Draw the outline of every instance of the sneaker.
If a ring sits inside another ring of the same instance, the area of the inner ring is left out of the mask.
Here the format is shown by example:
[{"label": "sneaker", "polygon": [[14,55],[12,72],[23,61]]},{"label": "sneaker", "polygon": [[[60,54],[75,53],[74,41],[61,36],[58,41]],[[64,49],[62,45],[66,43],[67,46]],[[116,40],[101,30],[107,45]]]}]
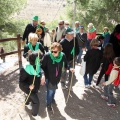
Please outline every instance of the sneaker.
[{"label": "sneaker", "polygon": [[114,108],[116,107],[116,104],[111,104],[107,102],[107,106]]},{"label": "sneaker", "polygon": [[30,110],[32,110],[32,105],[30,104],[26,105],[25,106]]},{"label": "sneaker", "polygon": [[85,88],[90,88],[90,85],[85,85]]},{"label": "sneaker", "polygon": [[47,109],[48,111],[52,111],[52,106],[51,105],[47,105]]},{"label": "sneaker", "polygon": [[37,115],[35,116],[32,115],[32,117],[36,120],[40,120],[41,118],[41,117]]},{"label": "sneaker", "polygon": [[101,97],[102,99],[107,101],[108,99],[109,98],[103,95],[101,95]]}]

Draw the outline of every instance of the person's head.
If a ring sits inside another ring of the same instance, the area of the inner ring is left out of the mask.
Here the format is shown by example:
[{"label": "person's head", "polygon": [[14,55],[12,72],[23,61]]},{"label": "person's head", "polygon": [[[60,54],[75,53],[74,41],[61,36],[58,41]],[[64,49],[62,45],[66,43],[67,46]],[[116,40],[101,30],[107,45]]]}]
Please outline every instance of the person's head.
[{"label": "person's head", "polygon": [[80,26],[80,22],[79,21],[75,21],[75,28],[78,28]]},{"label": "person's head", "polygon": [[114,61],[113,62],[114,66],[120,66],[120,57],[115,57]]},{"label": "person's head", "polygon": [[70,24],[69,23],[68,21],[65,21],[65,27],[68,28]]},{"label": "person's head", "polygon": [[38,35],[35,33],[30,33],[28,37],[28,41],[34,46],[35,46],[38,40]]},{"label": "person's head", "polygon": [[106,46],[104,48],[103,54],[105,58],[106,58],[110,61],[114,61],[113,60],[115,56],[114,50],[113,49],[113,45],[110,43],[106,44]]},{"label": "person's head", "polygon": [[98,36],[97,39],[101,42],[105,41],[104,40],[104,36],[102,35]]},{"label": "person's head", "polygon": [[43,26],[41,27],[45,27],[45,25],[46,25],[44,21],[43,20],[39,23]]},{"label": "person's head", "polygon": [[88,29],[92,29],[94,27],[93,23],[89,23],[88,25]]},{"label": "person's head", "polygon": [[38,24],[38,20],[39,20],[38,16],[35,16],[32,18],[33,22],[33,26],[37,26]]},{"label": "person's head", "polygon": [[58,23],[60,29],[63,29],[64,27],[64,20],[60,20]]},{"label": "person's head", "polygon": [[62,47],[60,43],[56,42],[54,42],[53,44],[52,42],[51,48],[51,52],[54,57],[56,57],[60,54],[58,53],[62,51]]},{"label": "person's head", "polygon": [[55,29],[52,29],[52,33],[54,34],[55,33]]},{"label": "person's head", "polygon": [[37,52],[33,52],[29,55],[29,59],[28,57],[29,61],[29,63],[34,66],[36,63],[35,64],[36,60],[37,56],[38,58],[38,53]]},{"label": "person's head", "polygon": [[99,39],[93,39],[90,44],[91,48],[94,47],[98,47],[100,43],[98,40]]},{"label": "person's head", "polygon": [[108,27],[104,27],[103,30],[104,32],[108,32],[109,31]]},{"label": "person's head", "polygon": [[74,37],[74,32],[71,28],[67,28],[65,34],[66,34],[66,38],[69,40],[72,40]]},{"label": "person's head", "polygon": [[80,33],[83,33],[84,31],[84,26],[80,26],[79,29]]},{"label": "person's head", "polygon": [[120,33],[120,24],[117,24],[114,29],[113,33]]}]

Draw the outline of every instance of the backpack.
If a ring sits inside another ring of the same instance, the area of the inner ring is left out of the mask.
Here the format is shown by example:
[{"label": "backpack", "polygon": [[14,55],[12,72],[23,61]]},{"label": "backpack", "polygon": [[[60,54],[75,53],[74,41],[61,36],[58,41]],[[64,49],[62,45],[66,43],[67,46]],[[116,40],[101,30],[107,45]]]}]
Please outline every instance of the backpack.
[{"label": "backpack", "polygon": [[114,69],[118,71],[118,75],[116,79],[115,79],[113,83],[115,86],[119,86],[120,84],[120,68],[116,68]]}]

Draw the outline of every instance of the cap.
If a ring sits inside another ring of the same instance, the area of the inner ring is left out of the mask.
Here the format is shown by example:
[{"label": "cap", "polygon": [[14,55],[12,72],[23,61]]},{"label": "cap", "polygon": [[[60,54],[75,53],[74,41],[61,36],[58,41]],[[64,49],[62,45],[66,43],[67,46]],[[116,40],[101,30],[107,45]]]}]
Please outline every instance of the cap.
[{"label": "cap", "polygon": [[68,34],[74,34],[74,33],[73,29],[69,28],[67,28],[65,33]]},{"label": "cap", "polygon": [[32,20],[38,21],[39,20],[38,16],[33,16]]}]

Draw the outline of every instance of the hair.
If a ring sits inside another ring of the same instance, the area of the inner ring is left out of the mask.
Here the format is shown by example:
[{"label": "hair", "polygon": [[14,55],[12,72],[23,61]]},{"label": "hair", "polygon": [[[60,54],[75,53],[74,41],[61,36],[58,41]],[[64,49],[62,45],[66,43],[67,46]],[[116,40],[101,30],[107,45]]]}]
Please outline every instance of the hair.
[{"label": "hair", "polygon": [[51,50],[55,48],[56,48],[60,51],[64,50],[63,49],[60,43],[56,42],[54,42],[53,44],[52,42],[51,49]]},{"label": "hair", "polygon": [[120,24],[117,24],[114,29],[113,33],[120,33]]},{"label": "hair", "polygon": [[109,29],[108,27],[104,27],[103,30],[105,30],[106,29],[108,33]]},{"label": "hair", "polygon": [[59,20],[59,23],[63,23],[64,25],[64,20]]},{"label": "hair", "polygon": [[94,27],[93,23],[89,23],[87,27],[89,28],[90,27]]},{"label": "hair", "polygon": [[105,38],[103,37],[105,36],[100,35],[96,38],[99,40],[103,39],[102,40]]},{"label": "hair", "polygon": [[117,66],[120,66],[120,57],[115,57],[114,62]]},{"label": "hair", "polygon": [[28,41],[30,42],[34,40],[35,39],[37,39],[38,42],[38,35],[35,33],[30,33],[28,37]]},{"label": "hair", "polygon": [[38,56],[38,52],[32,52],[29,56],[29,60],[30,64],[34,66],[35,64],[36,57]]},{"label": "hair", "polygon": [[109,43],[104,47],[103,56],[109,60],[111,62],[114,60],[115,56],[114,50],[113,49],[113,45],[110,43]]},{"label": "hair", "polygon": [[92,39],[92,40],[90,44],[91,47],[95,46],[98,47],[100,43],[99,43],[98,39]]},{"label": "hair", "polygon": [[80,24],[80,22],[79,21],[75,21],[75,24]]}]

